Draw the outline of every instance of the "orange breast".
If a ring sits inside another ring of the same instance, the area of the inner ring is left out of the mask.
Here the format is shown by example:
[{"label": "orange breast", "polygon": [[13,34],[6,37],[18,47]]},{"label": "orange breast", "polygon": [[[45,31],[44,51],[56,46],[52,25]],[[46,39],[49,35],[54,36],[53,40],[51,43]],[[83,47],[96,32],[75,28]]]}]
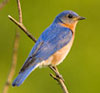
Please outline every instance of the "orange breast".
[{"label": "orange breast", "polygon": [[77,22],[75,22],[71,24],[67,24],[59,23],[61,26],[69,28],[70,28],[74,33]]}]

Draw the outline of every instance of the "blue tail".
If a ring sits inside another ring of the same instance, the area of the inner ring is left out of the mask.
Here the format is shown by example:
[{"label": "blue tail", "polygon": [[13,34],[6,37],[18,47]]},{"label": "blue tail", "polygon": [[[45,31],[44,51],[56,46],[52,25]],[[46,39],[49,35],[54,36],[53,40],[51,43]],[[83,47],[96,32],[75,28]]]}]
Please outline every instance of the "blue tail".
[{"label": "blue tail", "polygon": [[29,75],[38,65],[39,64],[35,64],[35,65],[29,68],[22,72],[20,72],[16,79],[13,81],[12,86],[20,86]]}]

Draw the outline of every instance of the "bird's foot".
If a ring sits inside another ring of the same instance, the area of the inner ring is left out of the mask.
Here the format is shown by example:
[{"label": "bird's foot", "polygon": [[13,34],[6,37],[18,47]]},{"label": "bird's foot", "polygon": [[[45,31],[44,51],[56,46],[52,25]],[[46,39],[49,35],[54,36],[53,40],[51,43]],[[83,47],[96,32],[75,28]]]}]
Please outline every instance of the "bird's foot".
[{"label": "bird's foot", "polygon": [[56,77],[58,77],[60,79],[64,82],[65,81],[62,75],[61,74],[57,74]]}]

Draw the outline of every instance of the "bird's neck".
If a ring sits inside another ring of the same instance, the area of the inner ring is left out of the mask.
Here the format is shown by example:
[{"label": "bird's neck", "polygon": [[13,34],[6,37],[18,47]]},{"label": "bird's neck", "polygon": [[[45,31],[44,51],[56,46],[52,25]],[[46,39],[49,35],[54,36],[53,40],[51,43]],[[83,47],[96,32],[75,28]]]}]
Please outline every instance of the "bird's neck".
[{"label": "bird's neck", "polygon": [[77,22],[70,24],[59,23],[61,24],[59,25],[66,27],[70,29],[74,32],[75,32],[75,28],[77,23]]}]

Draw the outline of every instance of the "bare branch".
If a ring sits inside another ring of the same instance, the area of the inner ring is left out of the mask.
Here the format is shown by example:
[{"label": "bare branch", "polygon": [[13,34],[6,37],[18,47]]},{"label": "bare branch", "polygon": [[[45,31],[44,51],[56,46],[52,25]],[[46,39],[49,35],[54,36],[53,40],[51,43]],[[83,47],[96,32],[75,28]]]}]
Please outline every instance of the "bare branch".
[{"label": "bare branch", "polygon": [[52,66],[50,65],[49,67],[55,74],[57,78],[62,79],[63,83],[65,81],[63,77],[62,78],[62,74],[61,76],[56,66]]},{"label": "bare branch", "polygon": [[49,67],[55,74],[56,75],[50,74],[51,77],[59,83],[64,93],[69,93],[67,88],[66,87],[65,83],[64,85],[64,80],[62,76],[60,74],[56,66],[52,66],[50,65]]},{"label": "bare branch", "polygon": [[19,23],[22,23],[22,13],[20,1],[21,0],[17,0],[18,11],[19,15]]},{"label": "bare branch", "polygon": [[53,79],[58,81],[59,83],[59,81],[56,76],[51,73],[50,74],[50,75]]},{"label": "bare branch", "polygon": [[8,75],[7,80],[4,87],[3,92],[3,93],[7,93],[10,85],[11,85],[11,82],[15,72],[17,60],[18,49],[19,45],[19,36],[20,38],[19,32],[18,34],[16,30],[16,32],[14,44],[13,52],[12,59],[12,63],[10,71]]},{"label": "bare branch", "polygon": [[0,4],[0,10],[10,1],[8,0],[3,0]]},{"label": "bare branch", "polygon": [[[8,93],[9,85],[10,87],[11,83],[13,76],[14,76],[17,62],[18,49],[19,45],[20,33],[19,34],[18,30],[16,30],[15,38],[13,50],[12,61],[12,63],[10,71],[8,75],[8,77],[3,90],[3,93]],[[22,15],[20,3],[20,0],[18,0],[17,3],[19,15],[19,22],[22,23]]]},{"label": "bare branch", "polygon": [[36,41],[35,37],[30,34],[32,33],[29,33],[29,32],[26,28],[22,23],[20,23],[14,19],[14,18],[9,15],[8,14],[8,18],[13,22],[20,28],[21,28],[24,33],[35,42],[36,42]]}]

